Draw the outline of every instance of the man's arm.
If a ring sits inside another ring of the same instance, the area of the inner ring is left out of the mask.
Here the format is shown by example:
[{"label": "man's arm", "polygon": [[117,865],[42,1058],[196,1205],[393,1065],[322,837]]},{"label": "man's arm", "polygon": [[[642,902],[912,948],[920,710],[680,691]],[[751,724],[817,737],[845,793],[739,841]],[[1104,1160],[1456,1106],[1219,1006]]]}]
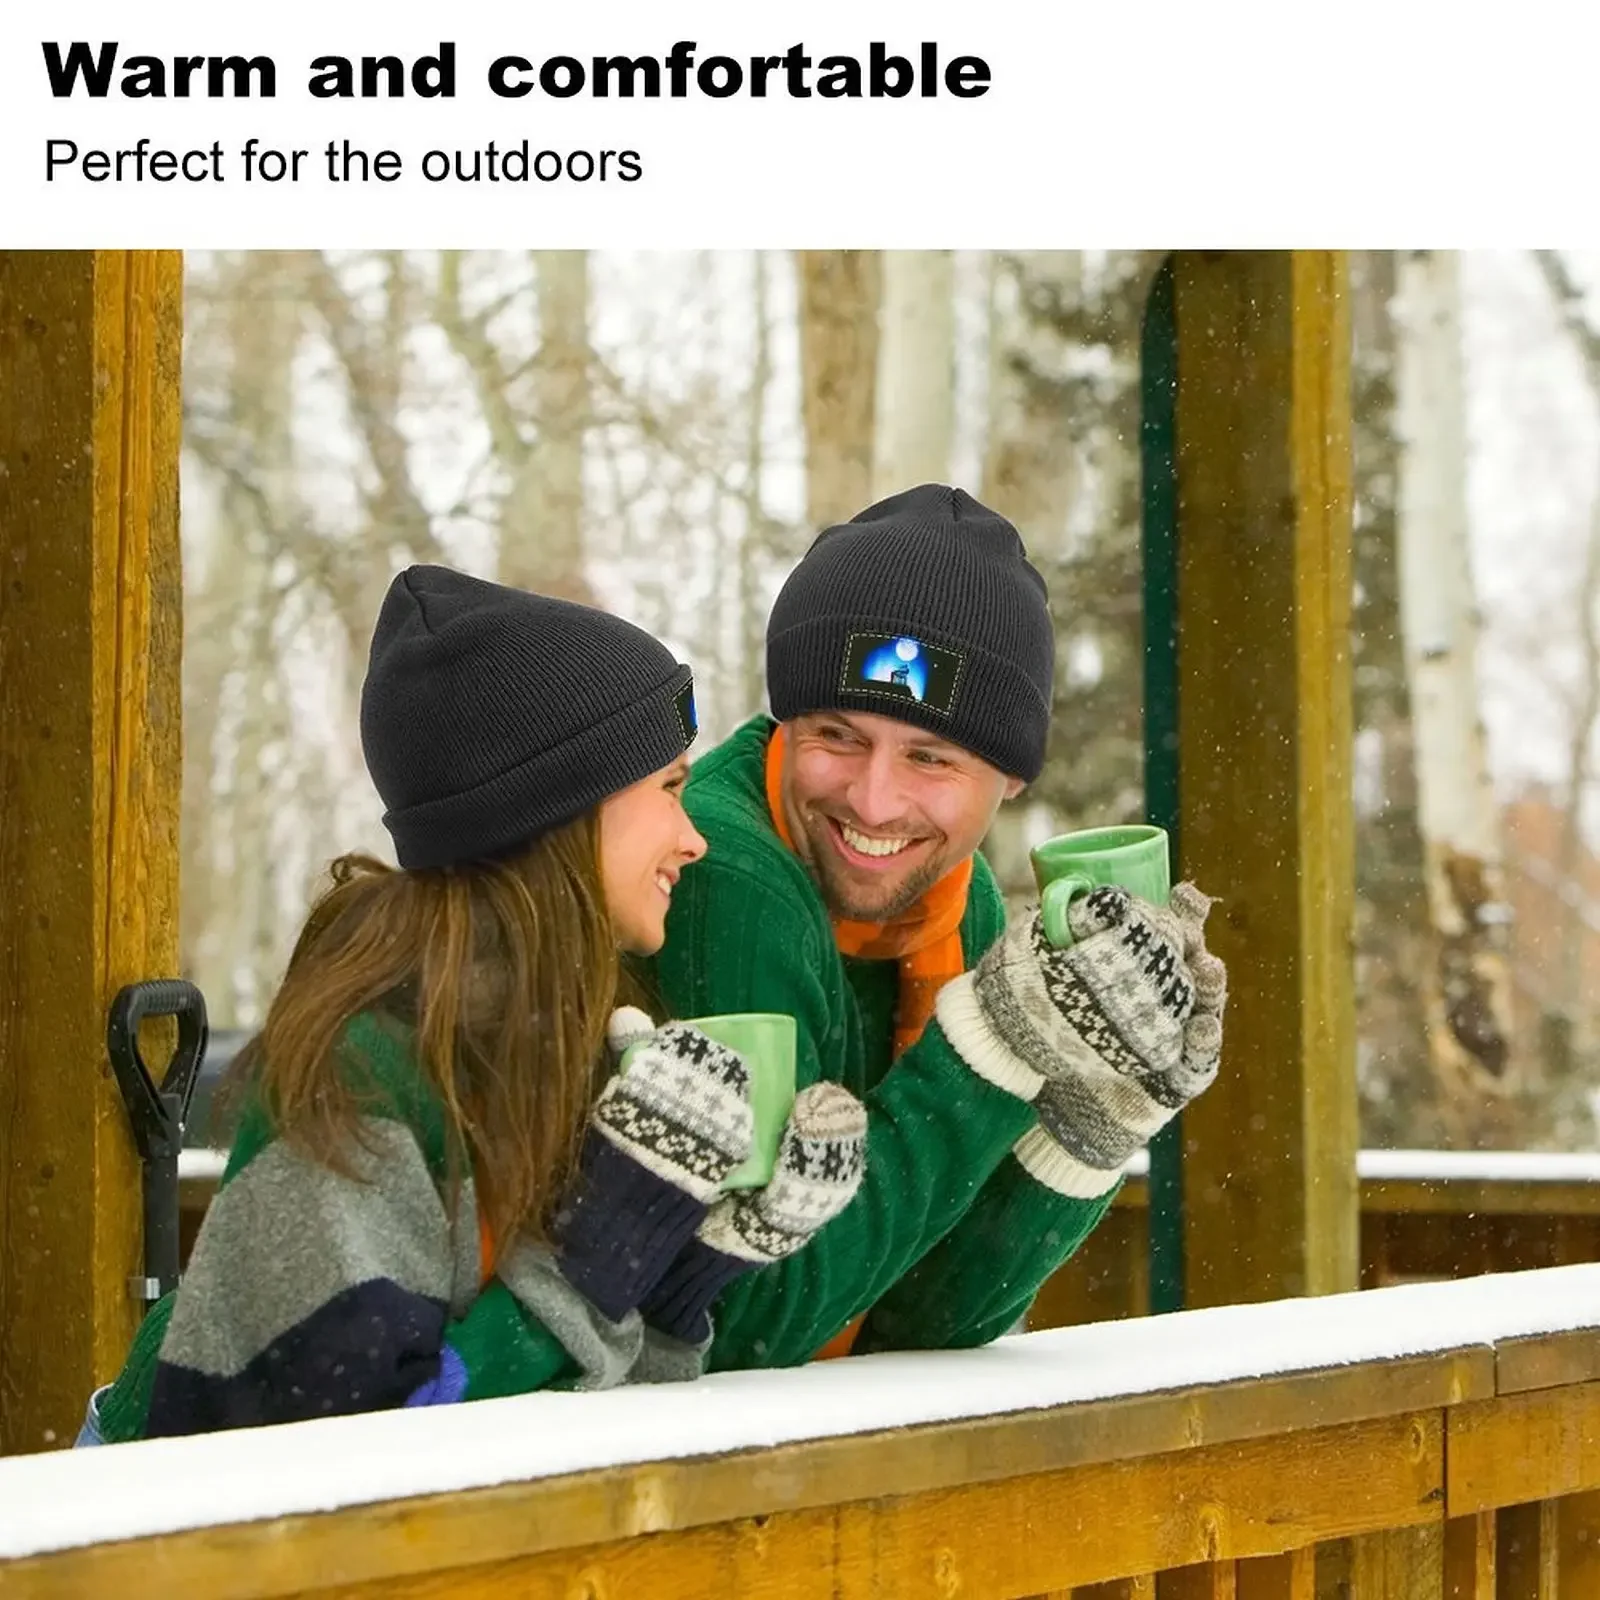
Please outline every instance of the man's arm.
[{"label": "man's arm", "polygon": [[982,1345],[1006,1332],[1027,1312],[1044,1281],[1071,1257],[1104,1216],[1116,1192],[1116,1184],[1095,1198],[1060,1194],[1013,1153],[1006,1158],[953,1229],[875,1304],[853,1345],[854,1354],[886,1350],[969,1348]]},{"label": "man's arm", "polygon": [[[1226,982],[1223,967],[1204,947],[1203,925],[1210,902],[1191,885],[1179,884],[1167,909],[1137,908],[1124,891],[1098,891],[1072,910],[1078,944],[1069,951],[1033,950],[1011,934],[983,958],[974,979],[1020,1051],[1065,1062],[1072,1071],[1048,1083],[1034,1102],[1040,1118],[950,1235],[876,1306],[855,1345],[858,1350],[956,1347],[982,1343],[1004,1331],[1025,1311],[1043,1280],[1069,1257],[1105,1212],[1127,1157],[1209,1082],[1217,1070]],[[940,993],[941,1014],[972,980],[964,979]],[[1046,1032],[1034,1034],[1034,1018],[1043,1019]]]},{"label": "man's arm", "polygon": [[[982,1345],[1010,1329],[1025,1314],[1045,1280],[1075,1252],[1105,1214],[1118,1185],[1109,1179],[1101,1195],[1063,1193],[1052,1183],[1063,1181],[1068,1189],[1093,1186],[1071,1182],[1079,1173],[1062,1174],[1035,1129],[1000,1165],[953,1228],[874,1305],[851,1349],[858,1353],[895,1349],[967,1348]],[[968,966],[973,966],[1005,930],[1005,902],[982,856],[975,860],[965,941]]]},{"label": "man's arm", "polygon": [[[931,1022],[919,1042],[904,1053],[865,1100],[868,1112],[866,1170],[854,1202],[796,1255],[734,1283],[715,1307],[716,1334],[708,1365],[712,1370],[802,1363],[876,1300],[949,1231],[1036,1116],[1025,1097],[1033,1086],[1009,1076],[1009,1061],[979,1058],[975,1068],[956,1051],[937,1022]],[[756,1010],[791,1013],[797,1020],[797,1083],[802,1087],[823,1077],[844,1082],[861,1051],[848,994],[829,990],[844,985],[827,922],[749,861],[718,860],[714,854],[685,873],[675,892],[667,944],[654,969],[663,1000],[681,1017]],[[770,874],[800,872],[799,866],[773,853]]]}]

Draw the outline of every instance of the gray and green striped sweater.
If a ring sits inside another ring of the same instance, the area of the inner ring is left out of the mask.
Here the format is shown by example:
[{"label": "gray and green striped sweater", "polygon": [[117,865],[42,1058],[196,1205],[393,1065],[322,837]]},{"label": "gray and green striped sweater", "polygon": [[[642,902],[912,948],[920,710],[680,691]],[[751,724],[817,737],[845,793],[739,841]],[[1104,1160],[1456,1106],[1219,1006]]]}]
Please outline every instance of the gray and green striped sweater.
[{"label": "gray and green striped sweater", "polygon": [[368,1013],[348,1025],[340,1058],[360,1088],[364,1114],[348,1177],[316,1163],[278,1138],[259,1104],[246,1107],[217,1196],[209,1209],[179,1288],[148,1312],[120,1376],[99,1402],[100,1427],[107,1442],[523,1393],[546,1388],[589,1388],[696,1376],[704,1355],[647,1330],[636,1311],[612,1323],[566,1283],[548,1251],[527,1243],[512,1250],[485,1283],[472,1181],[452,1178],[443,1110],[415,1066],[408,1029],[387,1017]]}]

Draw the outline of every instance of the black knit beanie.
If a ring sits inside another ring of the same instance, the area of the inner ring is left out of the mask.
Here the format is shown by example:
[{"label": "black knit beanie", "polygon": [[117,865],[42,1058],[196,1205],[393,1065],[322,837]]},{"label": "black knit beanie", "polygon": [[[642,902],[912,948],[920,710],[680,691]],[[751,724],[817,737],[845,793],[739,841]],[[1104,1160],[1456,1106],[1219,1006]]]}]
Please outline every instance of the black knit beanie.
[{"label": "black knit beanie", "polygon": [[379,613],[362,694],[361,737],[366,764],[387,810],[384,818],[403,868],[432,868],[499,855],[569,820],[670,763],[690,745],[695,733],[691,670],[648,633],[607,612],[475,578],[438,565],[417,565],[395,577]]},{"label": "black knit beanie", "polygon": [[960,489],[928,483],[886,499],[820,534],[777,596],[767,630],[767,681],[772,714],[781,721],[820,710],[849,710],[890,716],[926,728],[984,758],[1003,772],[1032,782],[1042,769],[1053,690],[1054,635],[1043,579],[1029,561],[1016,527]]}]

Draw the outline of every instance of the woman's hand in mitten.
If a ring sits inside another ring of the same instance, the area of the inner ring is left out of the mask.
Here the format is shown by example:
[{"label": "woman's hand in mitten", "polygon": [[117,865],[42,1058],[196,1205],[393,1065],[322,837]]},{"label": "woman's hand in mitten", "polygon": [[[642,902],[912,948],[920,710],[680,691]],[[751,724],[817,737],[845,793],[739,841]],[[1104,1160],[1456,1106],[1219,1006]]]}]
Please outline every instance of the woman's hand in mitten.
[{"label": "woman's hand in mitten", "polygon": [[800,1091],[783,1135],[773,1177],[762,1189],[730,1194],[713,1205],[695,1235],[639,1308],[648,1325],[692,1345],[710,1337],[709,1306],[731,1280],[795,1253],[850,1203],[860,1186],[865,1166],[867,1115],[862,1103],[840,1085],[825,1080]]},{"label": "woman's hand in mitten", "polygon": [[753,1135],[748,1069],[739,1055],[686,1023],[670,1023],[654,1029],[643,1013],[627,1007],[613,1014],[608,1038],[617,1053],[634,1046],[625,1066],[600,1091],[581,1150],[578,1173],[553,1230],[562,1272],[604,1315],[615,1322],[638,1305],[704,1220],[724,1178],[749,1157]]},{"label": "woman's hand in mitten", "polygon": [[1212,902],[1190,883],[1174,887],[1167,907],[1156,907],[1115,886],[1096,888],[1069,908],[1073,944],[1058,950],[1046,940],[1038,914],[1006,933],[961,982],[969,992],[940,997],[940,1018],[958,1051],[973,1050],[1005,1063],[1008,1085],[1032,1100],[1039,1111],[1040,1133],[1060,1154],[1051,1182],[1065,1193],[1099,1194],[1112,1186],[1128,1157],[1213,1080],[1218,1069],[1226,988],[1224,963],[1205,949],[1203,927]]}]

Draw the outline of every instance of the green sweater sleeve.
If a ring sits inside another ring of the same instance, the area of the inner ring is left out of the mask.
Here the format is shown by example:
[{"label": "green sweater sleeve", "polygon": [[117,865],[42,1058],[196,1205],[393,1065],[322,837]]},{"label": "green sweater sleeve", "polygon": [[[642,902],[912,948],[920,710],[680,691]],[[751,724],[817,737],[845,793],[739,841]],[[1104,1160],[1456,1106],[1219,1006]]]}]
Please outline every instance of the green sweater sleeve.
[{"label": "green sweater sleeve", "polygon": [[[959,1057],[935,1021],[864,1098],[868,1111],[868,1147],[864,1183],[849,1207],[796,1255],[734,1282],[717,1305],[709,1370],[790,1365],[806,1361],[920,1259],[954,1224],[1035,1117],[1030,1105],[979,1077]],[[655,978],[663,999],[678,1017],[765,1009],[794,1015],[798,1026],[797,1083],[802,1087],[826,1077],[862,1094],[861,1041],[829,924],[785,878],[803,869],[787,853],[775,848],[765,859],[716,851],[685,873],[675,892],[666,947],[655,964]]]},{"label": "green sweater sleeve", "polygon": [[465,1401],[517,1395],[560,1386],[578,1377],[578,1367],[567,1350],[544,1325],[525,1308],[503,1281],[494,1277],[461,1318],[446,1324],[445,1341],[462,1358],[466,1376]]},{"label": "green sweater sleeve", "polygon": [[1010,1154],[950,1232],[875,1304],[852,1348],[855,1354],[886,1350],[969,1348],[985,1344],[1010,1329],[1027,1311],[1043,1282],[1075,1252],[1108,1210],[1116,1188],[1091,1200],[1061,1195],[1034,1177]]},{"label": "green sweater sleeve", "polygon": [[[1061,1194],[1033,1175],[1014,1154],[1008,1155],[952,1229],[873,1306],[852,1348],[858,1353],[894,1349],[965,1348],[979,1346],[1007,1331],[1025,1314],[1044,1281],[1072,1255],[1105,1214],[1116,1189],[1090,1200]],[[974,877],[966,955],[970,968],[1005,928],[1005,905],[990,873],[982,863]]]}]

